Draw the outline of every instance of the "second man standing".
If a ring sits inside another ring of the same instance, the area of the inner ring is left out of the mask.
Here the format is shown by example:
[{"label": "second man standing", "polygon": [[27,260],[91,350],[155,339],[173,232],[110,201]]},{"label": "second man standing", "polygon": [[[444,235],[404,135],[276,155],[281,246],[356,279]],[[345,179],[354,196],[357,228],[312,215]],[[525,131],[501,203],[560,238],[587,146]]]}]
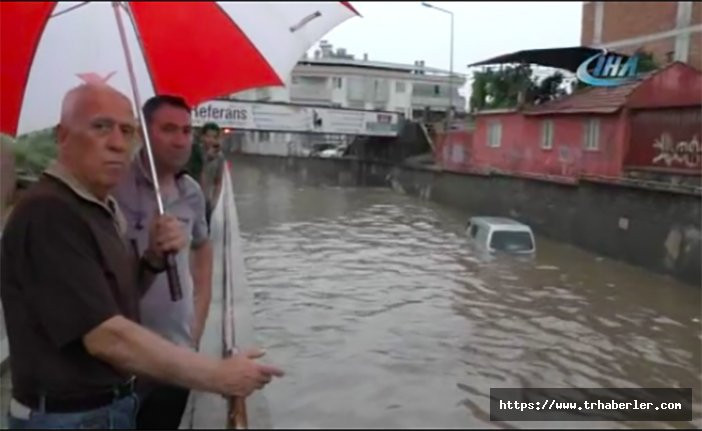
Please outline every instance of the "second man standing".
[{"label": "second man standing", "polygon": [[[207,317],[211,299],[213,253],[206,220],[205,198],[197,182],[183,171],[191,152],[192,138],[190,109],[184,100],[176,96],[160,95],[149,99],[144,105],[143,109],[164,205],[165,212],[176,217],[182,223],[190,242],[176,257],[183,298],[175,302],[171,300],[166,274],[161,274],[141,300],[140,307],[142,324],[174,343],[194,350],[198,348]],[[141,253],[147,245],[148,229],[152,219],[159,215],[146,152],[144,148],[136,155],[128,172],[114,193],[128,222],[128,237],[135,248]],[[142,400],[137,419],[138,429],[178,429],[190,392],[186,389],[143,380],[137,387]]]}]

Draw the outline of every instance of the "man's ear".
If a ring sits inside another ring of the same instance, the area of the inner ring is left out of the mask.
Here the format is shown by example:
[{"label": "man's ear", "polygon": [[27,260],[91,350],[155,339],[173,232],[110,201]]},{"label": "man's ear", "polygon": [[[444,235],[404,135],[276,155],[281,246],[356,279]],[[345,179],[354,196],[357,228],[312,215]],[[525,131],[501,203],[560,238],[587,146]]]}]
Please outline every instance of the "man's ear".
[{"label": "man's ear", "polygon": [[130,144],[131,156],[132,161],[143,147],[144,145],[143,133],[138,123],[137,128],[135,133]]},{"label": "man's ear", "polygon": [[63,142],[67,139],[68,131],[68,130],[59,123],[55,126],[54,130],[54,134],[57,146],[61,146]]}]

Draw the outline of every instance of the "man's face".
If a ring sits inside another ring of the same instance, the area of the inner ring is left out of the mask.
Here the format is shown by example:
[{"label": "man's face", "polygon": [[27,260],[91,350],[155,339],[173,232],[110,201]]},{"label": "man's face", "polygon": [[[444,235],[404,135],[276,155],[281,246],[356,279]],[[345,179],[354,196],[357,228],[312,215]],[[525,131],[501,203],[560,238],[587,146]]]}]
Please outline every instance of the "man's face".
[{"label": "man's face", "polygon": [[211,129],[206,131],[202,138],[203,144],[205,149],[208,154],[215,154],[219,151],[220,147],[219,132]]},{"label": "man's face", "polygon": [[78,95],[72,114],[57,127],[58,142],[61,149],[61,160],[71,172],[75,176],[93,192],[100,196],[107,194],[120,180],[128,165],[136,130],[136,125],[131,104],[125,97],[113,90],[107,89],[99,89]]},{"label": "man's face", "polygon": [[191,150],[191,116],[184,108],[167,105],[163,105],[154,112],[148,129],[155,161],[158,167],[174,174],[181,170],[186,164],[190,156]]}]

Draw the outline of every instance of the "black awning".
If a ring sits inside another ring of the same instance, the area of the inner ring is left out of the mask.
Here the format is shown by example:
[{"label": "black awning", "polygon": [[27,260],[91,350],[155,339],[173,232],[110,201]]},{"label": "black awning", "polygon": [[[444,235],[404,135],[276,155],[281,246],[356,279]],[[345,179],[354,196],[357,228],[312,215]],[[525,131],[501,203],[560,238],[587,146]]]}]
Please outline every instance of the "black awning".
[{"label": "black awning", "polygon": [[[602,51],[601,49],[581,46],[575,47],[524,50],[495,57],[468,65],[470,67],[485,65],[520,63],[525,63],[557,68],[564,69],[575,73],[582,62]],[[615,53],[624,57],[624,61],[628,60],[628,56],[621,54]]]}]

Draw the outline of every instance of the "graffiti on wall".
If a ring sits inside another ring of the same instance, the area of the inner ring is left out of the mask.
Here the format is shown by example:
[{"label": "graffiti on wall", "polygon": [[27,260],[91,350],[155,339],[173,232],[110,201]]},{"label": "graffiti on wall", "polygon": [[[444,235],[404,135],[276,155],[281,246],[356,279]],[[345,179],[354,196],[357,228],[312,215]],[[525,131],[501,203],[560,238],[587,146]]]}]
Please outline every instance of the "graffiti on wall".
[{"label": "graffiti on wall", "polygon": [[686,168],[698,168],[702,167],[702,147],[700,144],[699,138],[696,134],[688,141],[681,141],[675,142],[671,134],[667,132],[663,132],[654,142],[653,147],[656,151],[652,161],[653,165],[662,165],[668,167],[680,166]]},{"label": "graffiti on wall", "polygon": [[702,130],[702,111],[697,107],[686,107],[682,108],[632,110],[630,129],[630,139],[627,152],[624,160],[624,167],[631,169],[654,169],[660,172],[668,172],[672,174],[701,175],[702,171],[702,146],[700,130]]}]

